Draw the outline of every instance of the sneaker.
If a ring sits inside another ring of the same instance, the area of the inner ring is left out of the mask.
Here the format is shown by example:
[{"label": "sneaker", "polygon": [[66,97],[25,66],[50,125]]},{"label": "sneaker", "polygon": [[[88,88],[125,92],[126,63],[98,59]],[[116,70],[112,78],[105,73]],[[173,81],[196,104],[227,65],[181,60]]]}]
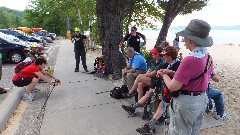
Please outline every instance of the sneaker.
[{"label": "sneaker", "polygon": [[36,88],[34,88],[31,92],[31,93],[35,93],[40,92],[40,89]]},{"label": "sneaker", "polygon": [[130,106],[122,105],[122,108],[127,112],[132,115],[135,113],[135,108],[132,107],[134,106]]},{"label": "sneaker", "polygon": [[86,71],[84,72],[89,72],[87,68],[83,69]]},{"label": "sneaker", "polygon": [[228,116],[225,114],[221,115],[216,115],[215,118],[217,120],[224,120],[222,121],[227,120],[228,120]]},{"label": "sneaker", "polygon": [[155,129],[152,129],[150,128],[148,123],[146,124],[142,127],[140,128],[138,128],[135,130],[141,134],[145,135],[154,134],[155,133]]},{"label": "sneaker", "polygon": [[79,69],[77,68],[76,67],[74,72],[79,72]]},{"label": "sneaker", "polygon": [[0,94],[3,94],[8,92],[3,88],[0,87]]},{"label": "sneaker", "polygon": [[23,99],[27,101],[33,101],[34,99],[31,93],[27,94],[28,93],[24,93]]}]

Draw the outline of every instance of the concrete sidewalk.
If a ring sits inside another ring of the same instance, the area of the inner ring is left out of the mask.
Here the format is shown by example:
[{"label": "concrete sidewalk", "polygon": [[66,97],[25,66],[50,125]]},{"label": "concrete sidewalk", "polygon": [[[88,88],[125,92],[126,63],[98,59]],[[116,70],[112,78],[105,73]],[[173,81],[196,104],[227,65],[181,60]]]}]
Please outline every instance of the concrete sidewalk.
[{"label": "concrete sidewalk", "polygon": [[[129,135],[138,134],[135,130],[137,127],[141,127],[146,121],[144,121],[138,118],[127,118],[127,113],[120,106],[127,103],[121,103],[127,101],[120,100],[116,100],[109,97],[109,92],[100,94],[95,94],[97,93],[106,91],[111,89],[115,86],[111,83],[112,82],[97,78],[90,74],[82,73],[83,69],[84,68],[80,68],[80,72],[74,73],[75,63],[73,47],[66,43],[66,45],[62,45],[59,51],[55,69],[55,76],[61,79],[63,85],[55,87],[53,92],[48,101],[42,126],[41,131],[41,135],[57,134],[60,135],[104,135],[113,135],[124,134]],[[90,56],[87,55],[87,64],[90,72],[93,70],[93,65],[94,59],[93,57],[89,59]]]},{"label": "concrete sidewalk", "polygon": [[[104,92],[110,90],[115,86],[111,83],[112,82],[97,78],[90,74],[82,73],[83,69],[84,68],[80,68],[80,72],[75,73],[74,70],[75,66],[75,62],[73,49],[73,45],[70,45],[69,40],[63,40],[64,44],[60,47],[54,73],[62,82],[62,86],[57,86],[54,90],[48,101],[40,133],[42,135],[137,135],[136,128],[140,127],[147,122],[138,117],[132,117],[128,118],[128,114],[121,108],[122,103],[128,105],[135,99],[119,100],[113,99],[109,97],[109,92]],[[95,57],[87,54],[87,64],[90,72],[93,70],[93,64]],[[163,134],[163,126],[159,125],[156,127],[158,135]],[[207,127],[216,126],[211,123],[207,123]],[[212,119],[208,117],[211,122]],[[96,93],[103,92],[100,94]]]}]

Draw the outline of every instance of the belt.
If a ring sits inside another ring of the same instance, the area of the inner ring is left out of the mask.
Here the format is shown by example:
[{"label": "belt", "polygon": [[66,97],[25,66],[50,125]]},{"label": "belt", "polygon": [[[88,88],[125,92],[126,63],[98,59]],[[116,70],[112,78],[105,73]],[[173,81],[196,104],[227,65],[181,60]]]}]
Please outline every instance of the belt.
[{"label": "belt", "polygon": [[198,96],[206,92],[207,91],[189,91],[183,90],[179,90],[179,94],[186,95],[194,96]]}]

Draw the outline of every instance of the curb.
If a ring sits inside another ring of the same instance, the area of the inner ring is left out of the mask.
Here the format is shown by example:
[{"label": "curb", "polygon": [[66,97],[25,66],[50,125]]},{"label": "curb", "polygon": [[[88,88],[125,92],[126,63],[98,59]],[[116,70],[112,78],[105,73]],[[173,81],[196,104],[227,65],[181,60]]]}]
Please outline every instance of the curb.
[{"label": "curb", "polygon": [[25,87],[15,87],[15,88],[8,96],[0,105],[0,131],[2,131],[5,126],[5,125],[11,117],[16,108],[20,102],[23,96],[24,90]]}]

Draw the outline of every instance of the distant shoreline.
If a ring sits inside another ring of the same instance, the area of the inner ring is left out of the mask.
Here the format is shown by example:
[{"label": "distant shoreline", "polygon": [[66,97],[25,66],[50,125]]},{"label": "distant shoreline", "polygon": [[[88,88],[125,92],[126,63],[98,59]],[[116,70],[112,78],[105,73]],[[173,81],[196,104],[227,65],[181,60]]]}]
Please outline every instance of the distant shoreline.
[{"label": "distant shoreline", "polygon": [[[237,26],[211,26],[211,30],[240,30],[240,25],[235,25]],[[170,27],[169,30],[181,30],[185,29],[186,26],[176,26],[174,27]],[[138,29],[145,30],[161,30],[161,28],[154,28],[156,29],[150,28],[140,28]]]}]

